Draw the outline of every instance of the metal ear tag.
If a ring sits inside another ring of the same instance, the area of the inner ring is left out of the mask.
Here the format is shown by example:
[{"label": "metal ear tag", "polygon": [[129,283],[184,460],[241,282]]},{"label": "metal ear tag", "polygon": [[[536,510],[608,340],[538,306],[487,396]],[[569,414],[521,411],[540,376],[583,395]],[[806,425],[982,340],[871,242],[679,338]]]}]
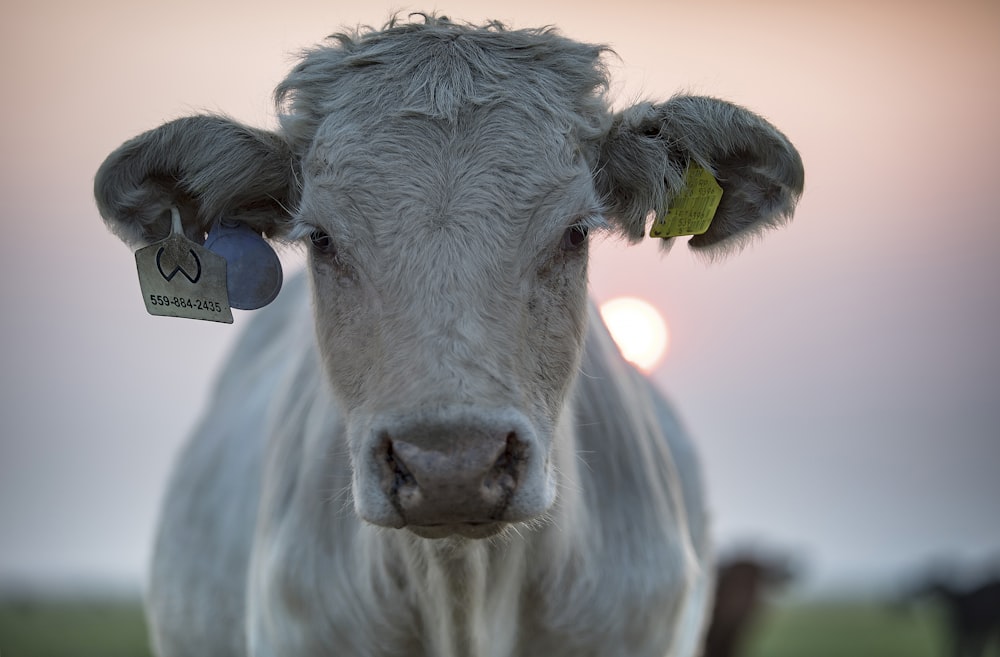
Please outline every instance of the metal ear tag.
[{"label": "metal ear tag", "polygon": [[225,258],[227,265],[227,287],[230,306],[242,310],[253,310],[263,307],[275,299],[282,286],[282,268],[278,256],[268,243],[257,231],[245,224],[222,219],[214,224],[207,236],[205,247]]},{"label": "metal ear tag", "polygon": [[172,221],[172,232],[166,239],[142,248],[135,253],[139,281],[147,311],[152,315],[179,317],[228,323],[232,323],[233,319],[227,292],[226,261],[223,257],[190,240],[184,235],[179,210],[171,207]]}]

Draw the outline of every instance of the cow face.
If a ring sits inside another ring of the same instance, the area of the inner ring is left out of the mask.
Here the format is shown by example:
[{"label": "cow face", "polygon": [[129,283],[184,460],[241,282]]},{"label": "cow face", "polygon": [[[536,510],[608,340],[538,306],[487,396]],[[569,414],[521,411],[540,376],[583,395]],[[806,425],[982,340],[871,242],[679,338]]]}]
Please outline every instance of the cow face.
[{"label": "cow face", "polygon": [[343,412],[352,466],[355,509],[369,523],[408,528],[422,536],[489,536],[509,524],[542,516],[552,505],[557,491],[554,449],[571,431],[570,394],[584,339],[588,234],[606,224],[634,240],[643,234],[649,213],[664,213],[692,162],[714,172],[725,192],[710,230],[691,242],[698,249],[729,245],[788,216],[802,187],[802,165],[789,142],[763,119],[725,102],[681,96],[659,105],[642,104],[613,115],[606,106],[600,47],[577,44],[547,31],[465,27],[438,18],[363,35],[340,35],[332,45],[311,51],[278,89],[283,129],[276,135],[213,117],[194,117],[170,123],[128,142],[108,158],[98,175],[95,192],[104,218],[124,239],[138,244],[167,233],[167,208],[180,206],[188,234],[197,239],[222,214],[271,236],[306,244],[318,342],[333,393]]},{"label": "cow face", "polygon": [[549,452],[581,354],[585,320],[588,231],[604,222],[590,167],[568,138],[544,125],[533,125],[523,108],[471,110],[457,122],[410,117],[383,118],[377,125],[349,125],[333,117],[322,125],[302,164],[303,193],[293,232],[308,244],[317,334],[332,386],[345,411],[355,471],[355,499],[361,516],[378,524],[415,526],[424,534],[453,530],[477,534],[501,521],[524,520],[544,512],[554,501],[555,488]]}]

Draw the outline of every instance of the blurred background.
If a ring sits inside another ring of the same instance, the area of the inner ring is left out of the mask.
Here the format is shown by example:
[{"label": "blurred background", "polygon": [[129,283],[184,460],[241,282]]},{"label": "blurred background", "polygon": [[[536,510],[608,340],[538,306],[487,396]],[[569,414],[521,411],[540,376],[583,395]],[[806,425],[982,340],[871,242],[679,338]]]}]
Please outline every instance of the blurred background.
[{"label": "blurred background", "polygon": [[[140,592],[159,500],[173,456],[201,412],[215,371],[249,314],[237,311],[235,326],[151,317],[143,309],[132,254],[103,228],[92,199],[92,176],[105,156],[127,138],[173,118],[209,110],[264,128],[276,125],[270,92],[292,66],[298,52],[344,26],[379,25],[394,11],[433,10],[475,23],[493,17],[518,28],[553,24],[572,39],[610,44],[614,103],[618,107],[683,91],[726,98],[768,117],[798,146],[806,166],[806,190],[793,223],[723,263],[705,264],[679,244],[664,258],[651,241],[630,247],[607,239],[598,241],[589,278],[595,300],[637,296],[657,307],[670,328],[669,352],[651,374],[675,403],[701,450],[721,552],[775,555],[794,563],[794,577],[780,588],[802,600],[887,599],[913,589],[931,565],[972,585],[1000,561],[1000,257],[1000,225],[995,198],[1000,125],[1000,6],[988,0],[893,2],[839,0],[738,2],[439,1],[422,7],[382,1],[175,1],[5,2],[0,23],[0,68],[6,100],[0,108],[0,216],[5,234],[0,243],[0,597],[113,594],[129,600]],[[9,642],[28,617],[0,615],[0,652]],[[282,254],[289,269],[299,266],[296,252]]]}]

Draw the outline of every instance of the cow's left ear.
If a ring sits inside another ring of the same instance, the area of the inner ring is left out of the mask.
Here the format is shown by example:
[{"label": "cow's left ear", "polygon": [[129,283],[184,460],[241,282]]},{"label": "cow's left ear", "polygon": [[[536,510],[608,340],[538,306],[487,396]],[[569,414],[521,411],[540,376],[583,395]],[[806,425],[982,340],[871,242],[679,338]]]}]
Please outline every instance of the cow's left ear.
[{"label": "cow's left ear", "polygon": [[94,191],[99,210],[107,225],[126,243],[138,247],[165,238],[171,231],[171,207],[178,208],[183,220],[183,228],[188,237],[200,243],[211,227],[222,218],[247,226],[269,237],[281,237],[288,228],[290,211],[297,203],[298,188],[296,160],[284,139],[278,134],[245,126],[223,116],[198,115],[178,119],[142,134],[125,143],[107,157],[95,177]]},{"label": "cow's left ear", "polygon": [[766,228],[777,226],[791,218],[804,184],[804,169],[799,154],[785,136],[768,122],[748,110],[714,98],[691,96],[677,96],[662,104],[641,103],[617,114],[601,145],[595,183],[607,206],[610,220],[632,241],[644,237],[650,212],[663,217],[676,195],[684,188],[687,166],[695,163],[713,174],[723,190],[723,195],[708,231],[689,240],[690,247],[716,253],[739,248]]}]

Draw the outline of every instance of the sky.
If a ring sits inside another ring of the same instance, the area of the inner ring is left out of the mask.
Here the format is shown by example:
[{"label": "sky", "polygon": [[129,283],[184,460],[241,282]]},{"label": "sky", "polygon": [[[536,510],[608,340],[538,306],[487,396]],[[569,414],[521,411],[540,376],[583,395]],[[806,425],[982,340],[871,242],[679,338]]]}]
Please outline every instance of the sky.
[{"label": "sky", "polygon": [[1000,8],[993,2],[734,2],[442,2],[424,7],[372,2],[180,0],[172,2],[5,2],[0,29],[0,73],[6,98],[0,109],[0,304],[0,591],[6,582],[138,586],[143,577],[159,502],[174,454],[205,406],[209,386],[233,339],[251,317],[239,310],[233,326],[147,316],[141,300],[131,252],[104,229],[92,200],[92,176],[105,156],[130,137],[173,118],[204,111],[221,112],[258,127],[274,127],[271,91],[293,65],[297,52],[346,25],[380,24],[395,10],[430,9],[473,22],[496,17],[517,28],[554,24],[569,38],[610,44],[615,106],[685,92],[724,97],[766,116],[797,145],[806,166],[806,190],[792,224],[722,263],[706,264],[679,244],[664,258],[651,241],[633,246],[598,240],[590,271],[591,293],[598,302],[625,295],[647,299],[670,323],[671,351],[651,376],[675,404],[701,452],[719,547],[750,545],[796,556],[806,585],[820,588],[895,580],[931,561],[949,557],[974,564],[1000,555],[1000,257],[1000,223],[995,198],[1000,132]]}]

